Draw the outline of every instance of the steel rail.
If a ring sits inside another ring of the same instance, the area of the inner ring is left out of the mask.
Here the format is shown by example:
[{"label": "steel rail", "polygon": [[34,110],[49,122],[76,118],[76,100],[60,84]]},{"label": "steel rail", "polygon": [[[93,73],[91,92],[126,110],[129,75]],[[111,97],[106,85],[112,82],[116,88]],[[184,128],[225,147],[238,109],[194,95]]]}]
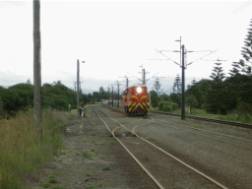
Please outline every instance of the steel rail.
[{"label": "steel rail", "polygon": [[150,173],[147,168],[145,168],[143,164],[140,161],[124,144],[119,138],[115,136],[115,132],[118,128],[122,128],[121,127],[117,127],[112,130],[110,129],[108,125],[103,118],[100,117],[97,112],[95,112],[97,116],[103,123],[106,129],[111,133],[113,137],[124,149],[134,160],[141,168],[152,180],[159,189],[165,189],[165,187]]},{"label": "steel rail", "polygon": [[168,152],[150,141],[143,137],[138,135],[137,133],[132,133],[133,132],[129,129],[123,124],[119,121],[108,116],[110,119],[116,122],[122,127],[126,130],[130,132],[143,141],[148,144],[150,145],[159,151],[173,159],[191,170],[214,184],[218,187],[222,189],[229,189],[228,187],[209,176],[204,173],[196,168],[188,164],[179,158],[169,152]]}]

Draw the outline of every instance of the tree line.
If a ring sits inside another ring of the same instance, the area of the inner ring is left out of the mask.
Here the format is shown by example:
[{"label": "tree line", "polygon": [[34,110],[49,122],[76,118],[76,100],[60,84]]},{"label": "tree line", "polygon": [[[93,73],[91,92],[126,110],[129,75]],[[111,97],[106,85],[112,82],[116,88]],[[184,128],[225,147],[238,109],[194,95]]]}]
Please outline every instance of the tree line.
[{"label": "tree line", "polygon": [[[15,115],[19,111],[25,111],[33,107],[33,85],[29,82],[25,82],[27,83],[22,83],[16,84],[7,88],[0,86],[0,118],[7,118]],[[42,87],[42,102],[43,108],[48,108],[60,110],[64,110],[65,111],[69,109],[69,106],[74,109],[76,106],[76,92],[72,89],[69,88],[63,84],[59,81],[51,83],[53,84],[45,83]],[[108,98],[109,94],[101,86],[99,90],[100,91],[87,94],[81,94],[80,99],[81,105],[85,105],[87,103],[93,103],[97,101],[101,101],[101,99]]]}]

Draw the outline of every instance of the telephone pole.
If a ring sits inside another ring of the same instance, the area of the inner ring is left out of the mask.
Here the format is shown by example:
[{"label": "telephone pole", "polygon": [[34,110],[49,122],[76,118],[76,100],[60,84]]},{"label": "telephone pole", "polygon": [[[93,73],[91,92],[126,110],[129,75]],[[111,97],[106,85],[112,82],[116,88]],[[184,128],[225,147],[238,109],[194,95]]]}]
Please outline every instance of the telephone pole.
[{"label": "telephone pole", "polygon": [[182,58],[181,56],[182,61],[181,59],[182,63],[181,61],[182,65],[181,63],[182,77],[182,85],[181,90],[182,88],[181,99],[181,119],[184,120],[185,120],[185,48],[183,44],[181,47],[181,52]]},{"label": "telephone pole", "polygon": [[119,108],[120,92],[120,84],[118,80],[117,82],[117,108]]},{"label": "telephone pole", "polygon": [[[77,81],[76,86],[77,84],[76,89],[77,89],[76,92],[76,99],[77,97],[76,102],[77,114],[80,115],[79,109],[80,107],[80,61],[81,60],[77,59]],[[81,63],[85,63],[85,61],[81,61]]]},{"label": "telephone pole", "polygon": [[80,83],[79,85],[80,79],[80,75],[79,77],[80,71],[80,66],[79,59],[77,59],[77,85],[76,83],[77,87],[76,85],[77,90],[76,93],[77,91],[76,95],[77,105],[76,104],[77,108],[76,106],[77,110],[77,114],[79,115],[79,110],[80,104],[79,100],[80,90]]},{"label": "telephone pole", "polygon": [[112,108],[114,105],[114,89],[112,84],[112,88],[111,99],[112,101],[111,102]]},{"label": "telephone pole", "polygon": [[41,100],[41,44],[40,25],[40,1],[38,0],[33,0],[33,62],[34,60],[33,65],[34,85],[34,114],[33,116],[35,124],[40,134],[40,137],[42,137],[43,133],[42,125],[41,124],[42,119]]},{"label": "telephone pole", "polygon": [[142,68],[142,84],[145,85],[146,83],[146,72],[145,68]]},{"label": "telephone pole", "polygon": [[146,69],[142,66],[144,65],[142,65],[138,67],[142,68],[141,72],[138,73],[141,73],[141,79],[138,79],[141,81],[142,85],[146,85]]},{"label": "telephone pole", "polygon": [[126,89],[128,89],[129,85],[129,80],[127,76],[125,76],[126,80]]}]

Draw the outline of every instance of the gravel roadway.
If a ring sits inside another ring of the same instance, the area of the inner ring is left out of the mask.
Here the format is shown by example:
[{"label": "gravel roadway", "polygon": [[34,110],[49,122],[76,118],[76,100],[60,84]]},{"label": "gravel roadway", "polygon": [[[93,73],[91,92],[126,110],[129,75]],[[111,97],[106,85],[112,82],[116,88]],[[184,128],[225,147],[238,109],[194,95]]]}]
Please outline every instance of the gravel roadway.
[{"label": "gravel roadway", "polygon": [[[195,167],[228,187],[234,189],[252,189],[252,130],[230,126],[220,124],[194,120],[189,120],[183,121],[176,117],[166,115],[150,114],[147,118],[135,117],[127,117],[117,112],[114,112],[106,108],[100,108],[104,113],[120,121],[132,130],[135,130],[137,134],[146,138],[175,155],[189,164]],[[177,187],[172,188],[191,188],[189,186]],[[175,177],[181,176],[175,172],[174,172]],[[206,188],[204,185],[200,188]]]}]

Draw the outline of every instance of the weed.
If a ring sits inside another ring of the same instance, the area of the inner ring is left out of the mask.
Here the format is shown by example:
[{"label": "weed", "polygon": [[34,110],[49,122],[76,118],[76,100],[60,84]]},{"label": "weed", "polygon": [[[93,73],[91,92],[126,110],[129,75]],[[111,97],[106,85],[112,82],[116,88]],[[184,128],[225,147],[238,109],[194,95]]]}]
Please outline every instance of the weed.
[{"label": "weed", "polygon": [[105,167],[101,170],[106,171],[110,171],[112,169],[109,167]]},{"label": "weed", "polygon": [[48,183],[43,183],[41,186],[44,188],[49,188],[50,186],[50,184]]},{"label": "weed", "polygon": [[57,181],[55,176],[49,176],[48,179],[48,183],[53,184],[55,184],[59,181]]},{"label": "weed", "polygon": [[94,151],[84,151],[83,153],[82,151],[82,156],[84,159],[88,159],[91,160],[95,158],[96,154]]}]

